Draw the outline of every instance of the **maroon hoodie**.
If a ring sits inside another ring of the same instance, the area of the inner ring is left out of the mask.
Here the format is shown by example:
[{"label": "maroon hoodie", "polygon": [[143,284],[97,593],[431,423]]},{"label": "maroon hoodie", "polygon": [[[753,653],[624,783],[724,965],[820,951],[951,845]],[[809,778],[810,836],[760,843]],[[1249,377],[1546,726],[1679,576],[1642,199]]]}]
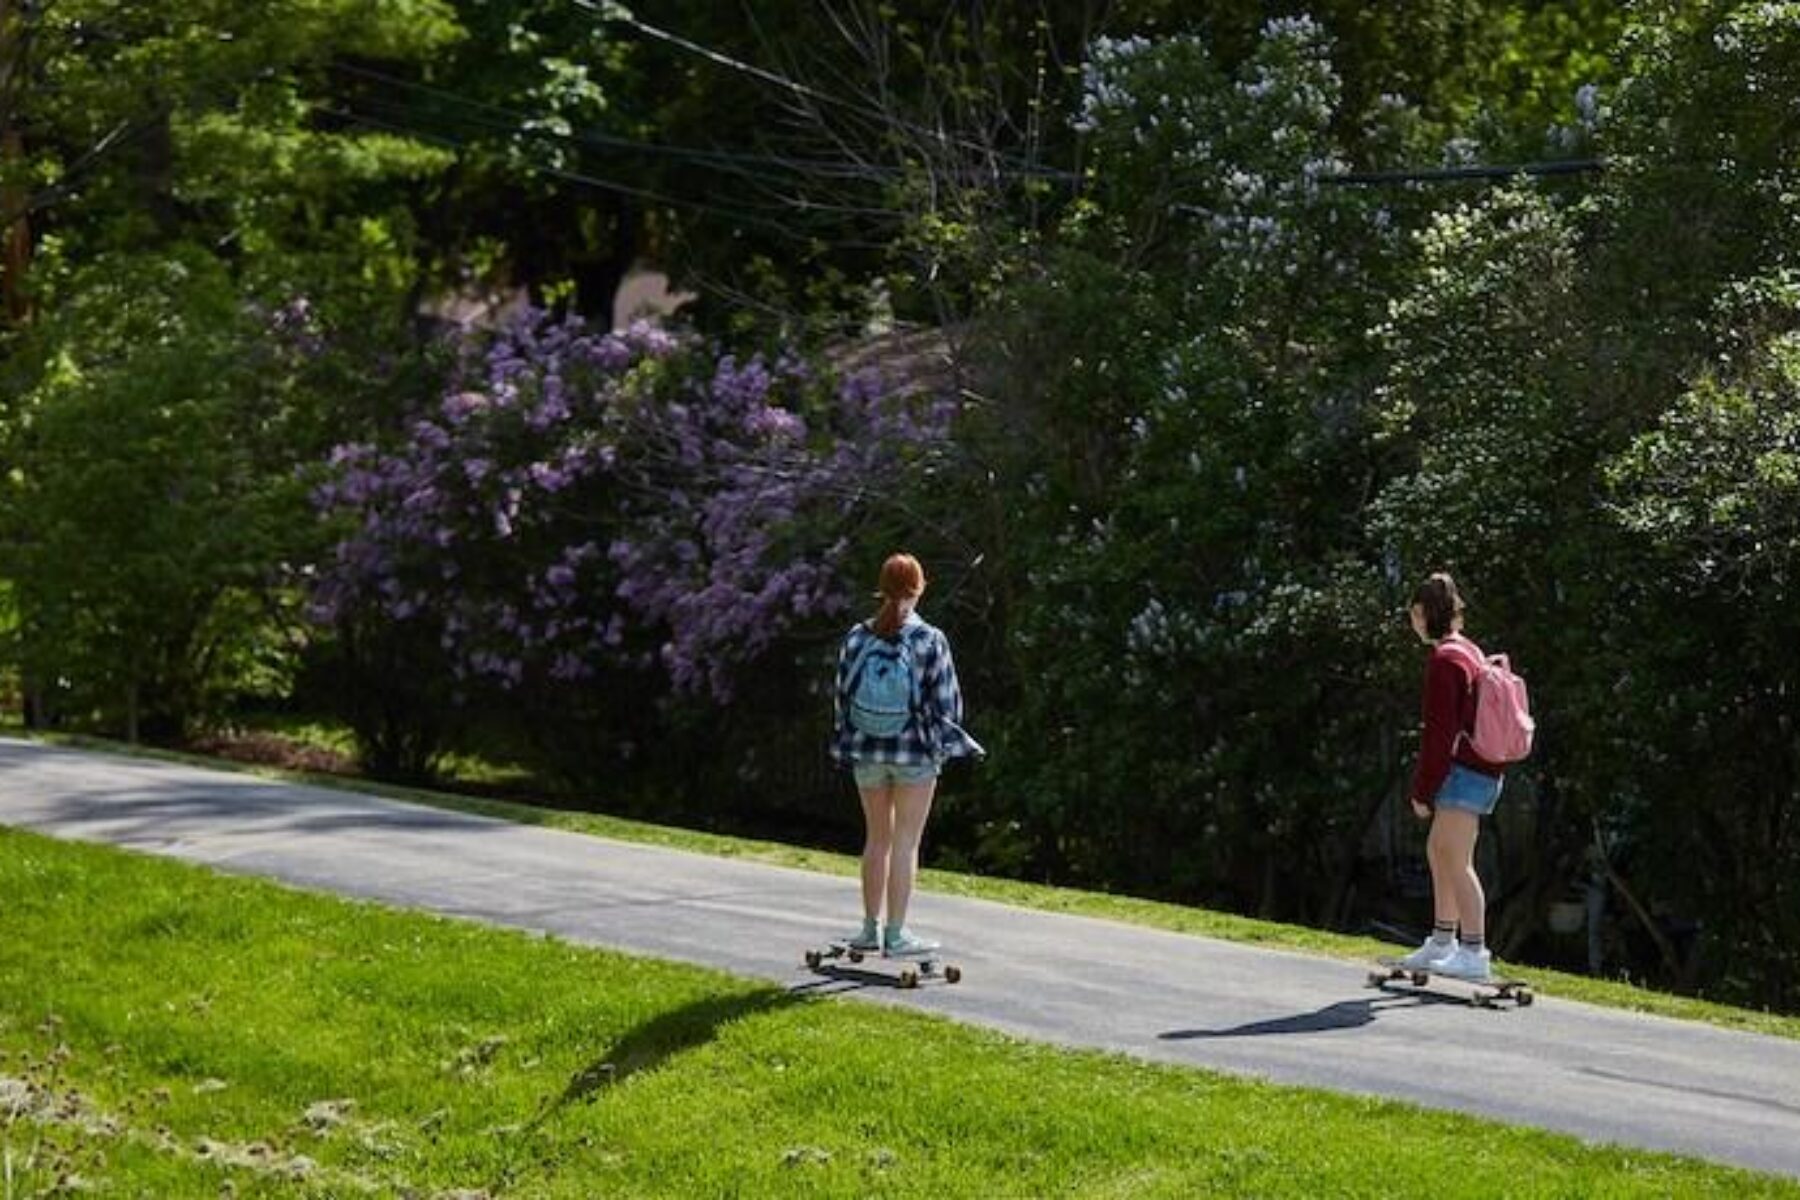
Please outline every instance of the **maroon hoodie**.
[{"label": "maroon hoodie", "polygon": [[1420,749],[1410,794],[1412,799],[1431,807],[1454,762],[1489,777],[1500,777],[1504,768],[1477,757],[1462,734],[1472,733],[1474,724],[1476,664],[1484,659],[1479,646],[1457,632],[1435,646],[1426,665],[1422,702],[1423,723]]}]

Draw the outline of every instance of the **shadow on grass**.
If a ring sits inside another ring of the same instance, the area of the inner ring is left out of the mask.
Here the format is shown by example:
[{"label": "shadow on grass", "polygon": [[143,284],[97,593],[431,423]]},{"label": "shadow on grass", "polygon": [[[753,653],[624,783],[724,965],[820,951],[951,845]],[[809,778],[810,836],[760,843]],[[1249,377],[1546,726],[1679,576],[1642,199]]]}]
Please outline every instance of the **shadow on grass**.
[{"label": "shadow on grass", "polygon": [[1166,1031],[1158,1035],[1159,1040],[1172,1041],[1292,1034],[1317,1033],[1357,1028],[1373,1023],[1382,1012],[1442,1004],[1471,1007],[1471,1001],[1457,997],[1422,991],[1397,992],[1384,990],[1377,996],[1337,1002],[1313,1011],[1238,1025],[1222,1029],[1195,1029]]},{"label": "shadow on grass", "polygon": [[675,1056],[712,1042],[722,1028],[736,1021],[804,1002],[802,998],[776,988],[743,994],[708,997],[664,1013],[625,1033],[594,1061],[574,1073],[560,1094],[545,1101],[527,1127],[537,1127],[572,1105],[587,1102],[631,1076],[659,1068]]},{"label": "shadow on grass", "polygon": [[[824,963],[811,970],[814,978],[791,986],[790,993],[796,996],[811,995],[837,995],[872,987],[905,990],[909,987],[901,981],[899,968],[889,970]],[[913,987],[931,987],[944,986],[946,982],[940,973],[922,979]]]}]

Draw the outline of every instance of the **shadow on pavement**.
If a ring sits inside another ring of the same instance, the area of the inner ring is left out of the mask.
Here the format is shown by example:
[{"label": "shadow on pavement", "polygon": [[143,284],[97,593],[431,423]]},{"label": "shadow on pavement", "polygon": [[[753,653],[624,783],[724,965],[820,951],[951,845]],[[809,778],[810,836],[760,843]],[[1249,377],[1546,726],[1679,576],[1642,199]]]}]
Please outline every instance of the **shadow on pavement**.
[{"label": "shadow on pavement", "polygon": [[[300,833],[399,831],[439,834],[479,834],[506,826],[492,819],[356,794],[289,785],[278,790],[249,780],[136,779],[125,785],[97,786],[58,802],[58,824],[69,829],[103,825],[123,837],[156,836],[168,841],[195,826],[210,829],[226,822],[234,832],[266,832],[272,830]],[[0,776],[11,768],[0,755]]]},{"label": "shadow on pavement", "polygon": [[1470,1007],[1468,1000],[1424,991],[1392,992],[1383,990],[1379,995],[1334,1003],[1310,1012],[1253,1022],[1222,1029],[1194,1029],[1166,1031],[1157,1035],[1159,1040],[1170,1041],[1291,1034],[1317,1033],[1356,1028],[1373,1023],[1385,1011],[1443,1004]]}]

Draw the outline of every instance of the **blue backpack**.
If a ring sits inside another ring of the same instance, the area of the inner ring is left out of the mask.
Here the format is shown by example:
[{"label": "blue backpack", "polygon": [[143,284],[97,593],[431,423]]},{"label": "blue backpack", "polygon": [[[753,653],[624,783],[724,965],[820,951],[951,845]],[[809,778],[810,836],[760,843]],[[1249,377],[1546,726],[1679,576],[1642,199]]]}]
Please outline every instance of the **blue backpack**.
[{"label": "blue backpack", "polygon": [[918,706],[919,694],[912,653],[904,637],[892,641],[871,635],[858,654],[851,672],[848,718],[852,728],[872,737],[893,738],[900,736]]}]

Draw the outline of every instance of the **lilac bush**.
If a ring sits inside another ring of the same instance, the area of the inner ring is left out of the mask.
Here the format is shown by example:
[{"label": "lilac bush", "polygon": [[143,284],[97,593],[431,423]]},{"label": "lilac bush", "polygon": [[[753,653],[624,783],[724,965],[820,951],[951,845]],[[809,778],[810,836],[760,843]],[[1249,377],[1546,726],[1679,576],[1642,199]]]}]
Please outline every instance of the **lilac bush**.
[{"label": "lilac bush", "polygon": [[853,595],[842,570],[852,528],[899,485],[901,468],[938,454],[946,444],[951,406],[870,374],[839,378],[794,358],[737,358],[643,324],[612,334],[534,313],[489,338],[467,337],[447,393],[409,417],[390,443],[337,446],[314,492],[315,505],[342,529],[332,554],[316,571],[310,611],[321,624],[385,624],[398,640],[433,644],[462,696],[487,687],[504,693],[579,685],[614,669],[661,672],[674,693],[728,701],[737,672],[799,627],[845,614]]}]

